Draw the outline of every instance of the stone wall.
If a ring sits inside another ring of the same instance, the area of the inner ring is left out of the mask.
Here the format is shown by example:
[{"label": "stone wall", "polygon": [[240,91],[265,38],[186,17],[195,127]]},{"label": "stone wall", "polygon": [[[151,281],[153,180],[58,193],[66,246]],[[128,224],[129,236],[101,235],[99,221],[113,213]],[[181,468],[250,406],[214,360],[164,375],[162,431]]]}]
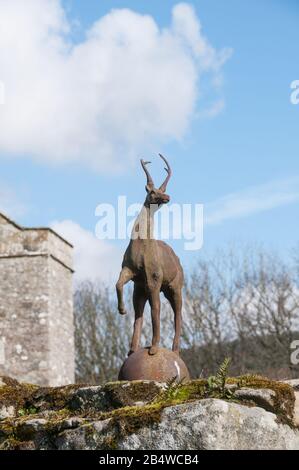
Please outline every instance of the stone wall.
[{"label": "stone wall", "polygon": [[[49,258],[49,268],[51,275],[49,278],[49,297],[51,300],[49,304],[49,333],[50,383],[62,384],[74,382],[74,330],[73,317],[72,286],[72,272],[52,258]],[[69,367],[72,363],[72,368]]]},{"label": "stone wall", "polygon": [[74,343],[72,293],[72,246],[48,228],[24,229],[0,214],[0,374],[8,374],[17,379],[41,385],[60,385],[74,382]]},{"label": "stone wall", "polygon": [[238,378],[228,378],[225,388],[211,388],[207,379],[200,379],[177,384],[175,388],[169,388],[166,384],[150,381],[112,382],[97,386],[69,385],[65,387],[45,388],[35,387],[29,384],[21,384],[7,377],[0,377],[0,450],[205,450],[284,450],[288,449],[299,450],[299,435],[297,410],[298,400],[297,383],[288,384],[272,381],[262,377],[246,375]]}]

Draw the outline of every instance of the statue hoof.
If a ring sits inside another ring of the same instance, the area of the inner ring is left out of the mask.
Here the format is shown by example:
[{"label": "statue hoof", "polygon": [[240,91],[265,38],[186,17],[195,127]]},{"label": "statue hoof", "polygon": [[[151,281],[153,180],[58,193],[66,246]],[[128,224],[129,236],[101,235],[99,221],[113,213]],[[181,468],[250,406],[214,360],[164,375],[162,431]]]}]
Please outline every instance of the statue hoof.
[{"label": "statue hoof", "polygon": [[149,355],[155,355],[158,351],[159,347],[158,349],[158,346],[151,346],[149,350]]},{"label": "statue hoof", "polygon": [[121,309],[118,309],[120,315],[126,315],[127,313],[128,312],[124,309],[120,308]]}]

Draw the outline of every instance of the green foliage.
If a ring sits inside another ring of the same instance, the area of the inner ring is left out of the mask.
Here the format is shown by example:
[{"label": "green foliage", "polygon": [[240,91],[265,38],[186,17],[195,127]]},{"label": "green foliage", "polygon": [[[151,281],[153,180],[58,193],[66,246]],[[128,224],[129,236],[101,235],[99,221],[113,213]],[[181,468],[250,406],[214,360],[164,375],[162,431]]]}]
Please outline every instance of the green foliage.
[{"label": "green foliage", "polygon": [[171,403],[179,401],[185,401],[189,399],[190,392],[188,387],[184,384],[185,378],[181,379],[182,380],[177,380],[177,375],[167,381],[164,389],[157,394],[153,401],[154,402],[167,403]]},{"label": "green foliage", "polygon": [[238,383],[237,381],[239,387],[246,387],[251,386],[256,383],[259,384],[260,382],[265,380],[265,377],[262,376],[257,374],[246,374],[242,376],[239,376],[237,379]]},{"label": "green foliage", "polygon": [[164,397],[165,401],[178,399],[180,392],[182,389],[182,387],[184,379],[177,381],[177,376],[176,376],[171,379],[169,379],[166,383],[166,387],[164,391]]},{"label": "green foliage", "polygon": [[34,414],[36,414],[38,412],[37,408],[33,407],[28,407],[30,408],[22,408],[18,410],[18,416],[22,417],[23,416]]},{"label": "green foliage", "polygon": [[225,358],[224,360],[217,370],[216,375],[208,377],[207,382],[208,390],[213,396],[217,396],[220,398],[230,398],[232,395],[232,391],[226,388],[226,382],[228,377],[228,373],[230,362],[230,358]]}]

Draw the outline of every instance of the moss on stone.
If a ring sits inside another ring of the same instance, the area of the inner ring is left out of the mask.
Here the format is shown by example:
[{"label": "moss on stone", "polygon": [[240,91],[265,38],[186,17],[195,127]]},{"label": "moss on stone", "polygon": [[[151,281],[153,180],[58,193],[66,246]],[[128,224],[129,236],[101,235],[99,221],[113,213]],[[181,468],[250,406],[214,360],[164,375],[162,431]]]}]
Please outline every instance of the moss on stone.
[{"label": "moss on stone", "polygon": [[275,396],[273,397],[274,405],[274,411],[280,421],[289,425],[292,425],[293,411],[294,413],[295,396],[293,388],[289,385],[285,383],[272,380],[265,377],[257,375],[245,375],[234,378],[229,378],[227,382],[231,384],[235,383],[239,388],[243,387],[259,389],[269,389],[275,391]]},{"label": "moss on stone", "polygon": [[24,383],[20,383],[12,379],[0,377],[5,384],[5,385],[0,386],[0,405],[9,406],[13,406],[18,416],[31,415],[46,410],[59,410],[67,407],[72,392],[83,386],[81,385],[70,385],[59,387],[42,387],[35,385]]},{"label": "moss on stone", "polygon": [[[77,417],[84,419],[83,424],[90,425],[95,421],[109,420],[107,432],[104,444],[106,449],[117,449],[119,439],[136,432],[142,427],[155,425],[161,421],[163,410],[167,407],[205,398],[224,398],[217,395],[217,391],[211,389],[207,380],[199,379],[175,385],[171,389],[163,388],[153,382],[136,381],[132,382],[111,382],[106,384],[103,389],[107,396],[107,410],[101,411],[89,409],[82,412],[69,409],[68,404],[72,393],[83,385],[74,385],[53,388],[47,387],[39,387],[28,384],[5,383],[0,389],[0,404],[15,406],[17,410],[34,406],[37,412],[33,417],[46,419],[45,434],[50,442],[54,442],[59,433],[65,429],[64,421],[68,418]],[[244,375],[239,377],[227,379],[227,384],[236,385],[238,389],[244,387],[260,389],[270,389],[275,392],[274,403],[274,409],[279,421],[291,425],[291,421],[294,407],[295,398],[293,389],[287,384],[270,380],[261,376]],[[32,418],[32,414],[15,417],[0,421],[0,448],[15,448],[25,446],[22,433],[18,433],[23,423]],[[236,399],[232,393],[230,399],[234,402],[248,406],[255,406],[254,402]],[[136,406],[135,402],[148,402],[141,406]],[[33,436],[28,436],[28,445]]]},{"label": "moss on stone", "polygon": [[118,448],[118,441],[114,436],[110,435],[104,439],[102,447],[106,450],[117,450]]},{"label": "moss on stone", "polygon": [[20,386],[20,384],[17,380],[7,376],[1,376],[0,379],[0,387],[6,385],[15,387]]},{"label": "moss on stone", "polygon": [[8,422],[2,422],[4,421],[0,422],[0,449],[2,443],[14,434],[14,427],[12,423],[7,421]]},{"label": "moss on stone", "polygon": [[31,384],[24,384],[26,383],[21,384],[17,383],[17,385],[7,384],[0,387],[0,404],[7,406],[13,406],[17,410],[28,407],[26,405],[30,400],[33,394],[39,387]]},{"label": "moss on stone", "polygon": [[168,405],[159,403],[154,403],[142,406],[125,407],[121,409],[115,410],[109,413],[103,413],[100,419],[111,419],[106,430],[108,436],[104,439],[103,448],[111,450],[120,448],[118,446],[119,441],[129,435],[136,433],[141,428],[148,426],[152,426],[160,422],[163,409]]},{"label": "moss on stone", "polygon": [[151,381],[133,381],[131,382],[110,382],[105,384],[103,388],[105,394],[107,399],[107,403],[111,410],[124,407],[125,406],[133,406],[137,401],[144,402],[148,402],[154,399],[159,393],[161,389],[155,382]]},{"label": "moss on stone", "polygon": [[193,380],[186,383],[182,383],[178,388],[177,399],[182,402],[190,400],[199,399],[205,398],[207,394],[208,388],[208,383],[206,379],[196,379],[198,380]]},{"label": "moss on stone", "polygon": [[33,405],[37,407],[39,411],[47,410],[48,409],[57,410],[62,409],[67,407],[72,393],[84,385],[70,385],[59,387],[40,387],[32,394],[31,401]]},{"label": "moss on stone", "polygon": [[[167,407],[198,399],[205,398],[207,385],[207,381],[203,379],[199,379],[185,383],[179,384],[177,388],[177,394],[170,396],[167,395],[167,390],[164,390],[157,386],[152,388],[146,399],[150,399],[152,396],[152,401],[142,406],[127,406],[108,412],[100,414],[99,419],[110,419],[110,427],[118,430],[117,435],[121,437],[137,432],[140,428],[154,425],[160,422],[163,410]],[[143,391],[142,384],[136,381],[134,385],[135,389],[134,401],[140,399],[139,391]],[[149,384],[143,383],[148,386]]]},{"label": "moss on stone", "polygon": [[33,450],[35,449],[35,445],[33,441],[22,441],[17,439],[13,437],[11,437],[3,442],[0,446],[0,450]]}]

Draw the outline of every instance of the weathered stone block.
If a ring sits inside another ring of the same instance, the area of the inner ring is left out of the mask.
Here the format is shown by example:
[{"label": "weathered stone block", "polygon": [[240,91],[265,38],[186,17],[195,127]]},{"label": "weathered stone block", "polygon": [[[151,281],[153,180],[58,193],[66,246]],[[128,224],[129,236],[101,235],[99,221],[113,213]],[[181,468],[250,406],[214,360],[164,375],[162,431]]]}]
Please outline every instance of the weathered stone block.
[{"label": "weathered stone block", "polygon": [[19,226],[0,213],[0,374],[9,375],[17,379],[41,385],[60,385],[74,382],[74,336],[72,294],[72,246],[49,228],[29,229]]},{"label": "weathered stone block", "polygon": [[[129,449],[151,450],[252,449],[299,449],[299,431],[291,422],[294,412],[294,391],[291,385],[269,380],[262,377],[244,376],[238,378],[228,379],[231,393],[211,388],[207,380],[201,379],[171,386],[150,381],[120,382],[111,382],[99,387],[71,385],[63,387],[40,387],[19,383],[6,377],[0,378],[0,405],[12,406],[16,414],[0,421],[0,449],[90,449],[94,450]],[[272,411],[267,411],[271,405]]]}]

